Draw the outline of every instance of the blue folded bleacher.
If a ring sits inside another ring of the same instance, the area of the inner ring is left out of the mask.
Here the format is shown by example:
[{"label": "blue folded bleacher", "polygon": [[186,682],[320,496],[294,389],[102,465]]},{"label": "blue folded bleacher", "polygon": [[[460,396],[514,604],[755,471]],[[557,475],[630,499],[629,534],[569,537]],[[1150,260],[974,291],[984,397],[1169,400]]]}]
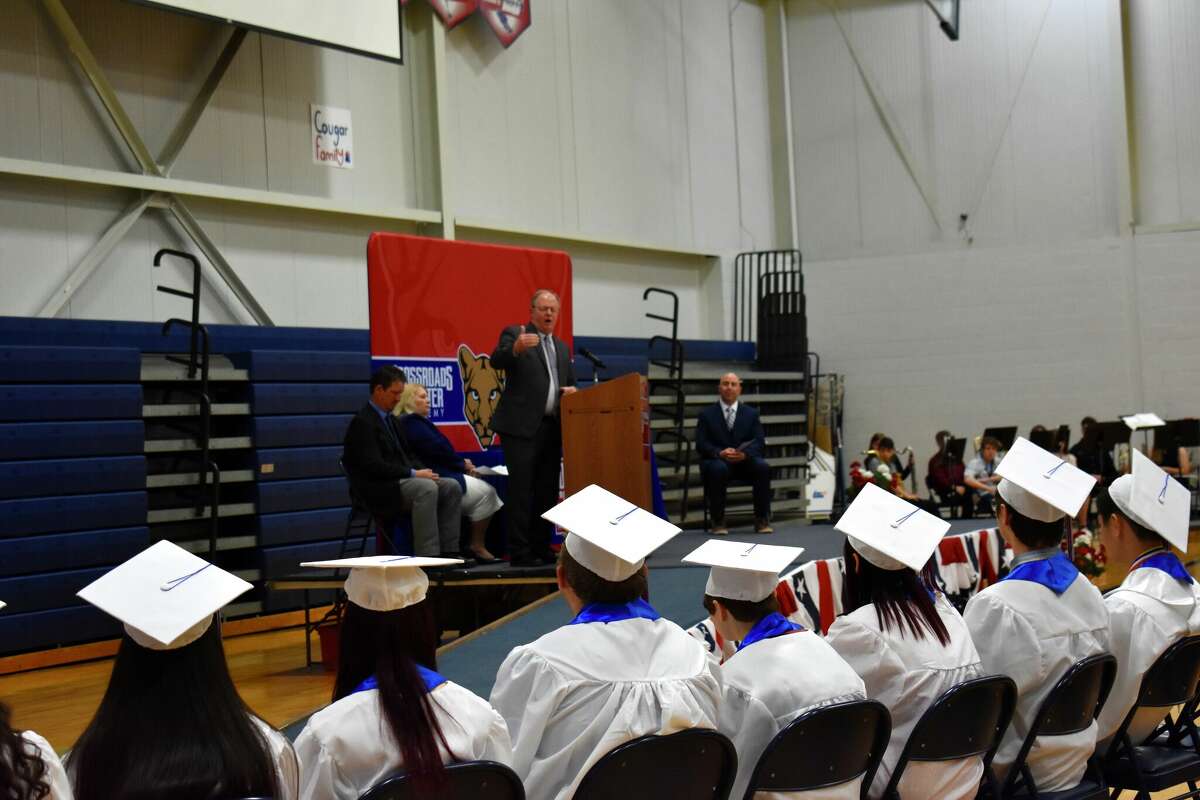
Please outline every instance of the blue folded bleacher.
[{"label": "blue folded bleacher", "polygon": [[253,423],[253,438],[255,446],[261,448],[341,444],[352,415],[304,415],[302,416],[281,416],[255,417]]},{"label": "blue folded bleacher", "polygon": [[10,500],[0,501],[0,539],[47,532],[59,532],[97,528],[134,527],[147,524],[147,495],[145,491]]},{"label": "blue folded bleacher", "polygon": [[144,427],[141,420],[122,421],[54,422],[29,422],[0,424],[0,460],[6,460],[118,455],[142,453],[144,448]]},{"label": "blue folded bleacher", "polygon": [[327,508],[343,507],[349,504],[348,482],[342,477],[330,477],[283,481],[265,482],[258,485],[256,507],[260,514]]},{"label": "blue folded bleacher", "polygon": [[361,386],[364,398],[371,366],[368,349],[343,352],[305,352],[257,349],[234,359],[236,365],[249,371],[251,382],[281,381],[286,382],[358,382]]},{"label": "blue folded bleacher", "polygon": [[329,540],[343,535],[349,511],[349,507],[341,507],[302,511],[264,514],[259,518],[259,545],[264,548],[277,546]]},{"label": "blue folded bleacher", "polygon": [[8,461],[0,462],[0,500],[44,496],[48,494],[62,495],[83,494],[144,489],[146,485],[146,464],[143,455],[110,457]]},{"label": "blue folded bleacher", "polygon": [[138,349],[107,347],[69,347],[17,344],[0,348],[0,382],[28,384],[44,382],[69,385],[80,383],[135,383],[140,380],[141,358]]},{"label": "blue folded bleacher", "polygon": [[339,446],[303,447],[260,449],[256,451],[256,474],[258,480],[264,482],[305,478],[338,476],[343,474],[339,462],[343,448]]},{"label": "blue folded bleacher", "polygon": [[143,398],[141,386],[137,384],[47,386],[0,384],[0,422],[47,420],[78,420],[141,419]]},{"label": "blue folded bleacher", "polygon": [[[335,540],[277,547],[262,548],[262,570],[265,579],[276,579],[289,576],[303,575],[309,577],[332,574],[332,570],[318,570],[299,567],[301,562],[332,559],[339,557],[342,543],[340,537]],[[375,543],[373,539],[368,539],[366,555],[373,555],[375,551]]]},{"label": "blue folded bleacher", "polygon": [[254,383],[251,387],[251,408],[254,415],[298,415],[303,414],[354,413],[367,401],[366,382],[349,383]]},{"label": "blue folded bleacher", "polygon": [[47,571],[57,571],[102,565],[112,565],[126,560],[150,545],[149,528],[143,526],[126,528],[94,530],[3,539],[2,547],[4,556],[0,561],[0,577]]},{"label": "blue folded bleacher", "polygon": [[115,638],[122,634],[122,625],[116,619],[90,605],[80,605],[70,607],[23,614],[0,613],[0,652],[16,652],[55,647],[63,643]]},{"label": "blue folded bleacher", "polygon": [[77,592],[107,572],[109,568],[105,568],[42,573],[17,577],[0,578],[0,597],[5,598],[7,603],[6,614],[35,612],[78,605],[85,602],[76,596]]}]

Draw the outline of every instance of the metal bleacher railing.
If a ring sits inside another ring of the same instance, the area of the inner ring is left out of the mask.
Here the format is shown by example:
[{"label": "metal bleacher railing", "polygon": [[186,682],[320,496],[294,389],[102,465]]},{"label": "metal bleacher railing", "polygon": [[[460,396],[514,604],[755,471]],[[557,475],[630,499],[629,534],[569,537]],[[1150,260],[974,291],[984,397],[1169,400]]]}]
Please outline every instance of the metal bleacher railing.
[{"label": "metal bleacher railing", "polygon": [[687,436],[685,410],[686,398],[684,385],[685,347],[678,337],[679,298],[676,292],[655,287],[645,289],[642,300],[646,302],[652,294],[663,294],[672,300],[672,310],[670,316],[647,312],[645,316],[649,319],[670,323],[670,336],[657,335],[650,337],[647,343],[648,368],[657,367],[665,370],[666,376],[648,384],[649,397],[665,396],[667,404],[657,405],[650,399],[649,420],[652,424],[656,414],[667,422],[667,427],[655,429],[651,426],[651,445],[668,445],[664,466],[669,469],[659,469],[660,483],[673,483],[681,488],[678,518],[682,522],[687,516],[692,445]]}]

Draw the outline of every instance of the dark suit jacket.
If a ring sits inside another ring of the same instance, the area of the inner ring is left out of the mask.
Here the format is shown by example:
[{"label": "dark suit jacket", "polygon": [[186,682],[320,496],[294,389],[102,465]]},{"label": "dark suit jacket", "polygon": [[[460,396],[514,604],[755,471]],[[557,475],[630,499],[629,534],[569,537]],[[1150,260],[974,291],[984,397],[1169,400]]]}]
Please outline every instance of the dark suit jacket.
[{"label": "dark suit jacket", "polygon": [[[517,355],[513,354],[513,346],[520,333],[538,333],[532,322],[523,326],[513,325],[502,330],[497,346],[491,355],[491,363],[497,368],[505,370],[505,386],[492,420],[492,428],[500,434],[529,438],[534,436],[544,414],[549,382],[545,358],[541,347],[530,348]],[[565,343],[555,335],[553,339],[558,365],[559,387],[574,386],[576,382],[569,351]]]},{"label": "dark suit jacket", "polygon": [[726,426],[722,408],[719,400],[702,410],[698,418],[695,435],[696,448],[702,459],[717,459],[720,451],[728,447],[737,448],[747,442],[751,442],[742,449],[749,458],[762,457],[765,451],[765,434],[757,409],[739,401],[732,432]]},{"label": "dark suit jacket", "polygon": [[373,513],[388,516],[398,516],[401,512],[401,498],[396,482],[411,475],[411,470],[425,468],[408,447],[401,425],[392,425],[397,438],[390,437],[378,412],[368,402],[352,419],[344,437],[343,462],[354,488]]},{"label": "dark suit jacket", "polygon": [[466,472],[465,460],[457,453],[451,443],[432,421],[420,414],[411,413],[402,415],[397,421],[403,429],[407,442],[416,458],[422,463],[433,469],[440,476],[456,480],[465,492],[465,481],[463,476]]}]

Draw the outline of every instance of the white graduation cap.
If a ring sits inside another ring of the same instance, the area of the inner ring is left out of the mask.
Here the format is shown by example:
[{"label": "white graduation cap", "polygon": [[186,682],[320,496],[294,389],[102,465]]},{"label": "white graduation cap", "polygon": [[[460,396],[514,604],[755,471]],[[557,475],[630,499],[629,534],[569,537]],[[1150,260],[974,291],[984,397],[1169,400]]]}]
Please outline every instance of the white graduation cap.
[{"label": "white graduation cap", "polygon": [[1133,452],[1133,472],[1115,479],[1108,490],[1113,501],[1122,512],[1135,522],[1159,534],[1169,543],[1183,552],[1187,551],[1190,523],[1190,491],[1135,448]]},{"label": "white graduation cap", "polygon": [[1121,417],[1122,421],[1132,430],[1137,430],[1145,428],[1152,428],[1165,426],[1166,422],[1157,415],[1150,412],[1145,412]]},{"label": "white graduation cap", "polygon": [[625,581],[641,569],[645,557],[681,531],[679,527],[592,483],[544,513],[542,517],[568,531],[564,545],[571,556],[581,565],[606,580],[613,582]]},{"label": "white graduation cap", "polygon": [[252,587],[250,583],[202,559],[167,540],[160,541],[114,568],[78,592],[78,596],[124,623],[125,631],[138,645],[155,650],[167,650],[180,648],[196,640],[208,630],[215,612]]},{"label": "white graduation cap", "polygon": [[774,591],[780,580],[779,573],[803,553],[804,548],[720,540],[709,540],[681,560],[686,563],[707,565],[711,568],[705,591],[711,597],[757,602],[767,599]]},{"label": "white graduation cap", "polygon": [[1096,481],[1094,477],[1026,439],[1019,437],[994,472],[1003,478],[996,489],[1005,503],[1024,516],[1043,522],[1053,522],[1076,514],[1087,499]]},{"label": "white graduation cap", "polygon": [[950,527],[950,523],[871,483],[864,486],[836,524],[834,528],[846,534],[852,547],[869,562],[884,570],[899,570],[907,567],[919,572],[925,566],[937,545]]},{"label": "white graduation cap", "polygon": [[1,601],[0,602],[0,610],[4,610],[2,609],[5,608],[7,604],[5,602]]},{"label": "white graduation cap", "polygon": [[461,559],[415,556],[377,555],[308,562],[301,562],[301,567],[350,569],[344,587],[349,601],[360,607],[374,611],[394,611],[419,603],[425,599],[428,588],[428,579],[422,568],[448,566],[465,563]]}]

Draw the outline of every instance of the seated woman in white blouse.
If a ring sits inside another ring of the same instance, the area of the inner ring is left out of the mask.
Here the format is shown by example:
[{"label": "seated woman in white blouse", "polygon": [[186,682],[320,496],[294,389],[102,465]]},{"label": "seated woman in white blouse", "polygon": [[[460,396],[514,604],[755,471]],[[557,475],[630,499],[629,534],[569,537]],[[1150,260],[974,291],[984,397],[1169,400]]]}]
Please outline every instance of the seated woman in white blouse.
[{"label": "seated woman in white blouse", "polygon": [[[983,675],[978,654],[963,619],[943,595],[932,590],[930,558],[949,524],[869,483],[836,525],[848,535],[844,550],[846,573],[842,596],[846,614],[835,621],[828,631],[827,641],[864,681],[867,697],[883,703],[891,713],[892,729],[891,738],[868,795],[872,800],[881,797],[913,728],[932,702],[952,686]],[[903,797],[951,800],[975,798],[984,769],[979,756],[944,762],[910,762],[897,788]]]},{"label": "seated woman in white blouse", "polygon": [[488,759],[508,765],[512,759],[508,730],[502,717],[483,699],[434,672],[437,636],[431,611],[425,599],[429,581],[420,567],[462,563],[452,559],[377,556],[310,563],[304,566],[339,567],[366,564],[375,566],[352,568],[344,587],[349,601],[341,624],[338,669],[332,704],[312,715],[295,743],[300,762],[300,797],[304,800],[354,800],[384,779],[404,771],[414,779],[418,796],[435,796],[446,763]]}]

